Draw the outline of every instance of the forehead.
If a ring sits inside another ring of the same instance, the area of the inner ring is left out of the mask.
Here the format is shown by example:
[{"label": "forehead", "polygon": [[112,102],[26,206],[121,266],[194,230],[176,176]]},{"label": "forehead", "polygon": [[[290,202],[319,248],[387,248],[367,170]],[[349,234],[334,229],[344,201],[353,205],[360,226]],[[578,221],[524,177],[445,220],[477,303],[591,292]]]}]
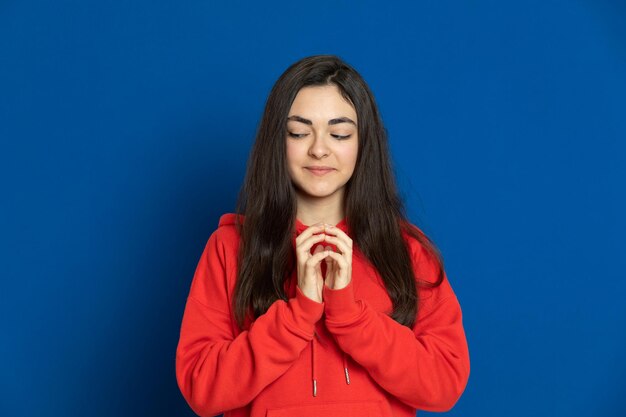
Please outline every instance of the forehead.
[{"label": "forehead", "polygon": [[304,117],[313,121],[325,122],[331,119],[341,117],[349,117],[356,122],[356,112],[352,104],[341,95],[339,88],[335,85],[325,85],[323,86],[311,86],[300,89],[295,98],[290,109],[289,116],[296,115]]}]

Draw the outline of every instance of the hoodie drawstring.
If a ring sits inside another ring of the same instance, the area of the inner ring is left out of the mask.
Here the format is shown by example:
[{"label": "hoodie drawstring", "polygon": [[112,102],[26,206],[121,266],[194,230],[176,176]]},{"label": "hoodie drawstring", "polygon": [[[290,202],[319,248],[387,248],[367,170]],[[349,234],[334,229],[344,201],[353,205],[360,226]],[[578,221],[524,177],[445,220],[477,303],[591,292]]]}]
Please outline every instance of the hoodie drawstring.
[{"label": "hoodie drawstring", "polygon": [[350,381],[348,369],[347,364],[347,356],[344,352],[343,354],[343,364],[346,381],[347,385],[350,385]]},{"label": "hoodie drawstring", "polygon": [[[311,353],[312,375],[312,379],[313,397],[317,397],[317,378],[316,374],[315,353],[315,338],[319,337],[316,331],[314,337],[311,341]],[[343,367],[346,383],[348,385],[350,385],[350,378],[347,363],[347,356],[345,352],[342,352],[343,358]]]},{"label": "hoodie drawstring", "polygon": [[314,338],[311,342],[312,362],[312,372],[313,392],[313,397],[317,396],[317,381],[316,377],[315,356],[315,347]]}]

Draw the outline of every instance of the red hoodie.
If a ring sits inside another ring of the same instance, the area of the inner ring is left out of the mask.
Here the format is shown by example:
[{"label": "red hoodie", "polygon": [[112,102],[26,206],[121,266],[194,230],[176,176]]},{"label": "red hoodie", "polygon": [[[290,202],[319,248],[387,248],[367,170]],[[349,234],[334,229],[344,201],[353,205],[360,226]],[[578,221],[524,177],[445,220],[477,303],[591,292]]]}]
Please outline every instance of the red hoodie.
[{"label": "red hoodie", "polygon": [[[286,417],[415,416],[417,410],[446,411],[452,408],[464,390],[469,376],[469,353],[463,326],[461,308],[445,274],[441,285],[432,289],[420,288],[416,324],[410,329],[391,319],[392,304],[379,274],[355,246],[353,250],[352,279],[347,287],[336,291],[324,286],[322,304],[312,300],[299,291],[296,268],[286,284],[289,301],[278,300],[246,330],[239,331],[231,307],[237,272],[237,251],[240,239],[234,225],[235,213],[221,215],[218,228],[209,238],[194,275],[184,313],[176,355],[176,375],[179,388],[192,409],[201,416],[212,416],[223,413],[225,417]],[[415,275],[432,283],[437,279],[437,265],[417,240],[405,234],[412,256]],[[308,227],[297,220],[292,242],[295,248],[295,238]],[[345,218],[336,226],[350,235]]]}]

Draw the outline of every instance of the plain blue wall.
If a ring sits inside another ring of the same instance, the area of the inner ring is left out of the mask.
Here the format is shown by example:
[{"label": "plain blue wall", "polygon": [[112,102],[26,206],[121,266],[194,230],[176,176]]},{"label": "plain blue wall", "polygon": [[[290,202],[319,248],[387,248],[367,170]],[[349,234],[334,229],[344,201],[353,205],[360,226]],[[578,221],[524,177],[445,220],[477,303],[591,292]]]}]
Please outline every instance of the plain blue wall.
[{"label": "plain blue wall", "polygon": [[107,1],[4,1],[0,3],[1,273],[0,310],[1,338],[0,416],[192,416],[177,387],[173,362],[186,296],[200,253],[223,212],[232,212],[252,140],[269,89],[285,68],[297,59],[316,53],[337,53],[361,72],[375,93],[388,130],[398,178],[412,221],[422,227],[442,250],[451,282],[461,302],[472,360],[468,388],[449,416],[626,416],[626,325],[625,274],[626,5],[617,1],[492,1],[354,2],[340,1],[265,3],[193,1]]}]

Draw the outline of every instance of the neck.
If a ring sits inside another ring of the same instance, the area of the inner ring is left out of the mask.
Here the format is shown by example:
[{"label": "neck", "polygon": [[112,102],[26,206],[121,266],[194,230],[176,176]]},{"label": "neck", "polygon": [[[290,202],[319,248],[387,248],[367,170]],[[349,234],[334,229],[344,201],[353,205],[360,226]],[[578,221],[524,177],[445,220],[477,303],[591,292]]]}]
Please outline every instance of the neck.
[{"label": "neck", "polygon": [[336,195],[331,196],[327,199],[323,199],[307,196],[297,195],[297,217],[304,225],[312,225],[316,223],[321,222],[333,225],[337,224],[345,217],[345,213],[343,205],[343,193],[336,193]]}]

